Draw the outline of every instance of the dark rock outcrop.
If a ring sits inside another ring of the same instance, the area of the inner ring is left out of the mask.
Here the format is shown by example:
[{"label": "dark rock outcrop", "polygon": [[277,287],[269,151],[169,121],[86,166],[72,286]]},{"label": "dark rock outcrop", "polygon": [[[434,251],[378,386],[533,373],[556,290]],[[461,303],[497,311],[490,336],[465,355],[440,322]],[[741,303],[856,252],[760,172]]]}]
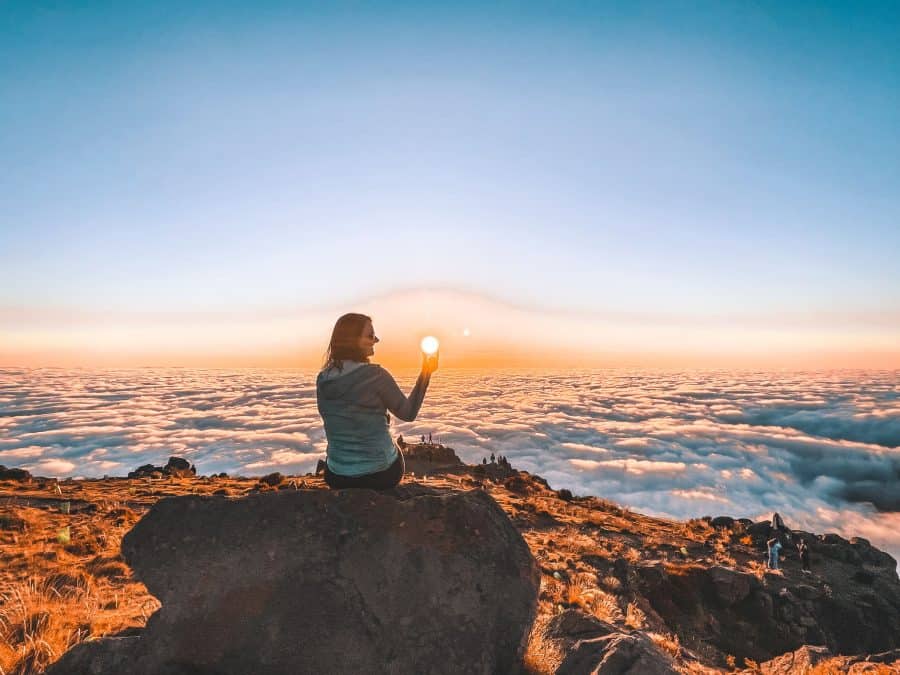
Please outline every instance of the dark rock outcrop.
[{"label": "dark rock outcrop", "polygon": [[[806,645],[826,646],[834,653],[876,653],[900,647],[900,583],[893,558],[862,543],[839,542],[832,536],[825,542],[810,536],[810,546],[813,558],[813,574],[802,573],[797,560],[789,559],[783,573],[765,573],[761,579],[752,574],[717,565],[642,563],[632,567],[639,591],[668,626],[676,626],[682,635],[704,635],[706,645],[715,647],[722,653],[763,662]],[[854,564],[847,550],[871,562]],[[863,571],[867,576],[864,582],[859,578]]]},{"label": "dark rock outcrop", "polygon": [[127,478],[160,478],[168,476],[181,477],[191,477],[196,475],[196,468],[185,459],[177,457],[170,457],[165,466],[155,466],[151,464],[143,465],[128,474]]},{"label": "dark rock outcrop", "polygon": [[8,468],[0,464],[0,480],[32,481],[32,476],[30,472],[24,469],[18,468]]},{"label": "dark rock outcrop", "polygon": [[436,470],[440,468],[461,468],[465,465],[456,454],[453,448],[440,444],[419,443],[415,444],[405,444],[403,450],[405,460],[408,466],[425,470],[429,469]]},{"label": "dark rock outcrop", "polygon": [[544,638],[555,642],[563,654],[569,652],[576,643],[582,640],[605,636],[620,631],[616,627],[580,610],[571,608],[565,610],[551,619],[545,629]]},{"label": "dark rock outcrop", "polygon": [[284,482],[285,476],[279,472],[275,472],[266,475],[259,478],[259,483],[262,484],[274,487],[279,485]]},{"label": "dark rock outcrop", "polygon": [[660,649],[646,634],[640,632],[630,633],[614,633],[600,637],[579,641],[566,657],[556,671],[556,675],[582,675],[588,673],[595,675],[672,675],[678,672],[671,657]]},{"label": "dark rock outcrop", "polygon": [[709,523],[711,527],[716,528],[731,528],[735,526],[735,521],[733,518],[726,516],[719,516],[710,519]]},{"label": "dark rock outcrop", "polygon": [[794,651],[786,653],[761,664],[759,668],[762,675],[795,675],[807,673],[813,667],[830,658],[831,654],[827,647],[805,645]]},{"label": "dark rock outcrop", "polygon": [[886,675],[890,673],[900,673],[900,649],[869,655],[834,655],[825,647],[805,645],[794,651],[784,654],[761,664],[757,669],[741,671],[747,675],[806,675],[812,671],[831,674],[862,675]]},{"label": "dark rock outcrop", "polygon": [[398,488],[392,492],[299,490],[267,492],[236,500],[219,497],[182,497],[160,500],[123,540],[122,552],[137,576],[162,603],[138,638],[125,643],[102,640],[74,647],[48,673],[130,673],[267,674],[286,673],[516,673],[536,609],[540,573],[527,545],[492,497],[481,491],[461,492]]}]

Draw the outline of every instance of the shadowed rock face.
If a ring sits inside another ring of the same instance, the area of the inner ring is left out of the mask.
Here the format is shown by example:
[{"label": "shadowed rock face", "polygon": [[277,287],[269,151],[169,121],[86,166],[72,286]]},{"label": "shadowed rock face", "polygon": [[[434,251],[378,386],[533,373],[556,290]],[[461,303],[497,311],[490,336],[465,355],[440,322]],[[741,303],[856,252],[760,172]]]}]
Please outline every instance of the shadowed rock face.
[{"label": "shadowed rock face", "polygon": [[557,670],[555,675],[581,675],[588,672],[594,675],[676,675],[677,671],[672,660],[652,643],[650,638],[641,632],[631,634],[615,633],[604,636],[578,641]]},{"label": "shadowed rock face", "polygon": [[121,550],[137,576],[163,604],[138,638],[127,642],[104,640],[75,647],[57,663],[50,673],[351,673],[515,673],[536,608],[540,574],[527,545],[492,498],[482,491],[428,494],[426,490],[398,489],[390,493],[356,490],[339,491],[303,490],[256,495],[236,501],[218,497],[181,497],[162,500],[124,538]]}]

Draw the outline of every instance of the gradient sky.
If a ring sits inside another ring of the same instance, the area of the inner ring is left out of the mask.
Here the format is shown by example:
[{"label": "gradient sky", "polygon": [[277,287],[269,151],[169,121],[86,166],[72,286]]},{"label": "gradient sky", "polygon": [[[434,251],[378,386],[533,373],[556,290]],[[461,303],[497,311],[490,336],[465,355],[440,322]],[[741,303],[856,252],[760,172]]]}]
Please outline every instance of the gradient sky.
[{"label": "gradient sky", "polygon": [[[731,354],[820,354],[820,365],[900,365],[900,2],[486,3],[73,3],[0,1],[0,364],[76,363],[166,353],[165,363],[268,356],[321,350],[337,311],[366,306],[375,312],[423,298],[417,289],[435,289],[442,302],[407,310],[427,321],[381,325],[406,346],[423,330],[455,335],[476,318],[458,297],[484,307],[526,352],[564,347],[552,337],[577,330],[606,366],[627,353]],[[485,325],[471,340],[500,329]],[[191,322],[190,335],[172,330]]]}]

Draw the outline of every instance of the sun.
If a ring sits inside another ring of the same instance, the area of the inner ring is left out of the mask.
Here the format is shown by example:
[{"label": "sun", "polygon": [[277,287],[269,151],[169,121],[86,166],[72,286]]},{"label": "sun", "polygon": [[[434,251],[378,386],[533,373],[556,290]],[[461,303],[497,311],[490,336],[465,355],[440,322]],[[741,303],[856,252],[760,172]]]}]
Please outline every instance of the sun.
[{"label": "sun", "polygon": [[436,353],[439,347],[439,342],[437,338],[433,336],[427,336],[422,339],[420,346],[422,351],[426,354],[430,355]]}]

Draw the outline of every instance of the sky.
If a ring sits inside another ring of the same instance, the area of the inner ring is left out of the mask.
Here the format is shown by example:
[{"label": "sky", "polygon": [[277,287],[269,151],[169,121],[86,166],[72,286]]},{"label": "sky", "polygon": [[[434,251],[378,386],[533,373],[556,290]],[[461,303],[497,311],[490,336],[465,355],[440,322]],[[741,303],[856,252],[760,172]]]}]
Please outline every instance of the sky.
[{"label": "sky", "polygon": [[5,0],[0,9],[0,365],[118,365],[303,366],[319,362],[333,322],[342,311],[370,311],[388,363],[415,364],[417,339],[429,331],[442,339],[442,357],[448,366],[631,365],[900,367],[900,4],[890,2],[280,3],[73,3]]}]

